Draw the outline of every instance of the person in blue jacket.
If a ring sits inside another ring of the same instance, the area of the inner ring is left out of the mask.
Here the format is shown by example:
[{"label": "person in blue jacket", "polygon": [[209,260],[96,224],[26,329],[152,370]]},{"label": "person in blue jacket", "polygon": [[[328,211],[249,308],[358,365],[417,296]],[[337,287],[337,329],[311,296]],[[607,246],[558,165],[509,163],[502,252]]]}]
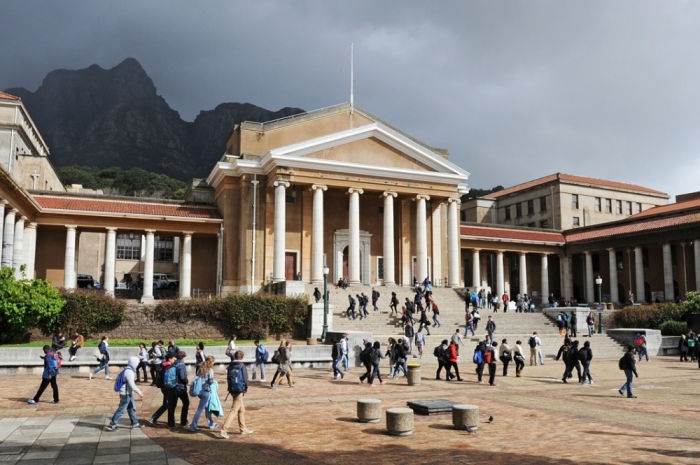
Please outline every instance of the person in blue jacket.
[{"label": "person in blue jacket", "polygon": [[41,384],[34,398],[28,399],[28,404],[37,404],[43,393],[50,383],[53,393],[53,400],[51,404],[59,404],[59,390],[57,384],[57,376],[59,373],[58,362],[57,358],[50,345],[44,345],[43,349],[44,353],[44,367]]}]

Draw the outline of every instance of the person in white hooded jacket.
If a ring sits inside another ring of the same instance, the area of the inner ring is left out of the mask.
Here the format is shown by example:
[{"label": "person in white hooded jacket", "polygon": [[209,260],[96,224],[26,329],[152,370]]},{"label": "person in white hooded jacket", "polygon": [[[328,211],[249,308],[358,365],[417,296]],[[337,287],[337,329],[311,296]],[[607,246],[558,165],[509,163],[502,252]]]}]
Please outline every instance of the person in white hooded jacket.
[{"label": "person in white hooded jacket", "polygon": [[[140,362],[139,357],[133,356],[128,359],[128,365],[123,372],[123,382],[119,390],[120,400],[119,405],[106,429],[109,431],[116,431],[118,422],[125,410],[129,413],[132,428],[142,428],[136,416],[136,411],[134,403],[134,393],[137,393],[142,399],[143,395],[134,382],[136,369]],[[116,382],[119,383],[122,377],[121,373]]]}]

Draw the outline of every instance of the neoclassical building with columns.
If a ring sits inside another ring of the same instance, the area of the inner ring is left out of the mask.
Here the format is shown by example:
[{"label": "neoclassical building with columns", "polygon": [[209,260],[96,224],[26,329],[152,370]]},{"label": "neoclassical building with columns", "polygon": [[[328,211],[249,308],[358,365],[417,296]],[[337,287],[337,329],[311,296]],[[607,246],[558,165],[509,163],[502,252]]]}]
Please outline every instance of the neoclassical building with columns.
[{"label": "neoclassical building with columns", "polygon": [[[154,278],[166,273],[178,276],[177,294],[185,299],[205,290],[213,294],[257,291],[267,284],[298,280],[321,284],[325,265],[332,283],[343,277],[355,285],[407,286],[428,276],[438,286],[488,288],[497,293],[528,294],[544,302],[548,294],[590,302],[596,300],[595,278],[601,277],[603,299],[623,303],[630,289],[639,301],[672,300],[700,287],[700,194],[688,194],[665,206],[667,194],[638,186],[559,174],[505,190],[521,197],[502,207],[518,218],[518,204],[523,215],[545,215],[564,204],[591,209],[592,225],[566,229],[534,227],[460,220],[460,200],[467,191],[468,172],[449,161],[447,152],[422,143],[359,108],[345,104],[265,123],[245,122],[232,128],[222,157],[205,180],[193,180],[184,201],[116,197],[63,189],[48,161],[49,151],[19,98],[0,93],[0,127],[8,137],[0,146],[0,230],[2,234],[1,264],[19,270],[24,264],[26,276],[51,280],[56,286],[75,287],[78,274],[92,274],[111,295],[127,275],[143,281],[142,303],[154,302]],[[641,194],[651,199],[633,212],[631,206],[617,215],[612,205],[636,202]],[[571,186],[554,190],[556,202],[545,197],[550,182]]]}]

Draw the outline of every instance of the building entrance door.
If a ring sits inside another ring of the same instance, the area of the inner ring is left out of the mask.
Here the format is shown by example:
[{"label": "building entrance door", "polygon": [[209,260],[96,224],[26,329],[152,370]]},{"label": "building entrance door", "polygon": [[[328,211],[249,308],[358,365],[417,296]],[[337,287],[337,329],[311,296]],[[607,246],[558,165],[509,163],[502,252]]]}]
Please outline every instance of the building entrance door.
[{"label": "building entrance door", "polygon": [[342,277],[347,280],[348,278],[348,246],[343,249],[342,273]]},{"label": "building entrance door", "polygon": [[297,257],[296,253],[292,252],[285,252],[285,279],[289,281],[295,280],[296,276],[297,262]]}]

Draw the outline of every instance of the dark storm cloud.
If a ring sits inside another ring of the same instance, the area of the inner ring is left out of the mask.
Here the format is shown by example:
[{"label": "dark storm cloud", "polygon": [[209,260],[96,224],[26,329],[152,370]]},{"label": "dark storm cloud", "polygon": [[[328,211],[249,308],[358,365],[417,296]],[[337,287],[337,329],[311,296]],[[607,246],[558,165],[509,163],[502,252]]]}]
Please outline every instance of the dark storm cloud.
[{"label": "dark storm cloud", "polygon": [[108,69],[129,56],[139,60],[169,104],[190,121],[201,111],[226,101],[247,101],[273,110],[290,105],[310,110],[349,100],[349,43],[355,43],[355,103],[429,144],[449,148],[453,160],[472,173],[470,185],[477,187],[506,186],[559,171],[642,184],[675,194],[700,189],[699,87],[700,77],[700,6],[691,2],[562,2],[558,1],[498,2],[319,1],[165,2],[23,2],[3,2],[4,24],[0,31],[0,88],[23,86],[35,91],[46,73],[57,68],[79,69],[96,63]]}]

